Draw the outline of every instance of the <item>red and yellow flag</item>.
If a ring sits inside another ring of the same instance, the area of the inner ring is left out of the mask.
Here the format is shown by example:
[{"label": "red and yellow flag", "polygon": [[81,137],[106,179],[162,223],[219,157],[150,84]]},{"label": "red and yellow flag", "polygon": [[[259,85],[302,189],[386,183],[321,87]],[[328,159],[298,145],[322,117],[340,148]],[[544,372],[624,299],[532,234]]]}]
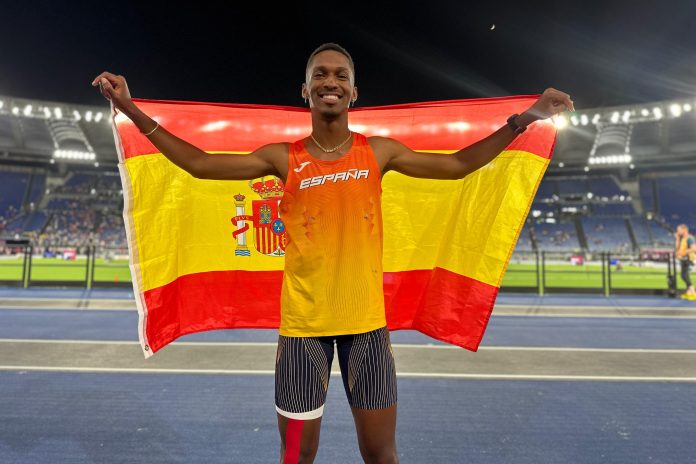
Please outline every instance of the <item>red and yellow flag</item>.
[{"label": "red and yellow flag", "polygon": [[[125,116],[112,110],[124,197],[124,213],[130,256],[130,266],[139,314],[139,338],[146,358],[182,335],[216,329],[243,328],[277,328],[284,258],[282,238],[269,227],[279,219],[277,205],[284,191],[280,179],[269,177],[244,181],[199,180],[169,161]],[[506,268],[534,196],[551,158],[557,134],[552,121],[537,121],[511,143],[495,160],[462,180],[417,179],[391,171],[384,175],[382,201],[384,232],[384,295],[389,330],[411,329],[476,352],[484,334]],[[395,138],[413,149],[449,155],[491,134],[506,122],[508,115],[526,110],[539,96],[533,96],[441,101],[350,109],[349,122],[352,131]],[[311,133],[311,119],[308,108],[135,99],[135,104],[169,131],[213,156],[225,153],[247,154],[266,143],[296,141]]]}]

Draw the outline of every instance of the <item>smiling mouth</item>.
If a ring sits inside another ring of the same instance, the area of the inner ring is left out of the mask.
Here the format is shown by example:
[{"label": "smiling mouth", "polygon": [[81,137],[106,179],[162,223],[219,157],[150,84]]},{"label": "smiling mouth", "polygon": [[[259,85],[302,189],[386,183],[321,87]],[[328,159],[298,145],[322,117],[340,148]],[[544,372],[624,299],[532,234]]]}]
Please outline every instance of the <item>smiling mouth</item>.
[{"label": "smiling mouth", "polygon": [[323,102],[330,103],[335,103],[339,101],[341,97],[337,95],[330,94],[326,94],[322,96],[320,96],[320,98]]}]

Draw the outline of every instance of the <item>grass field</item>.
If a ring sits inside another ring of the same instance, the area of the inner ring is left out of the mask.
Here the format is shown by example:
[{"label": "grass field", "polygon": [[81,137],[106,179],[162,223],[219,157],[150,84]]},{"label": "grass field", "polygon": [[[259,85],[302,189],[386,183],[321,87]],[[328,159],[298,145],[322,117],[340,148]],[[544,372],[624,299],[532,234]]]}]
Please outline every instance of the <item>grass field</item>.
[{"label": "grass field", "polygon": [[[31,273],[31,280],[64,281],[84,281],[87,270],[87,258],[79,258],[72,261],[68,260],[35,258],[32,262]],[[131,281],[130,270],[128,266],[128,260],[113,260],[109,262],[102,258],[96,258],[94,272],[94,281],[107,281],[114,282],[117,278],[119,282]],[[15,259],[4,259],[0,261],[0,280],[21,280],[23,267],[23,256]]]},{"label": "grass field", "polygon": [[[586,264],[582,266],[578,266],[567,264],[546,264],[545,286],[550,287],[602,288],[602,269],[601,264]],[[658,289],[667,289],[667,267],[642,267],[626,264],[621,271],[616,271],[612,265],[611,278],[611,288]],[[510,263],[503,281],[503,287],[527,287],[536,286],[536,266],[532,264],[526,264]],[[683,282],[678,277],[678,288],[685,288]]]},{"label": "grass field", "polygon": [[[568,264],[546,264],[546,287],[595,288],[602,288],[602,269],[600,264],[586,264],[580,267]],[[642,267],[626,264],[621,272],[611,268],[611,288],[658,289],[667,289],[667,267]],[[85,281],[87,258],[79,258],[73,261],[54,259],[34,258],[32,262],[31,273],[31,280],[59,281]],[[112,260],[108,262],[104,259],[98,257],[95,262],[94,281],[98,282],[109,281],[130,282],[131,278],[128,260]],[[534,264],[515,263],[511,262],[504,278],[502,287],[536,287],[536,268]],[[15,259],[0,259],[0,280],[22,280],[23,256]],[[685,289],[683,282],[678,278],[678,288]]]}]

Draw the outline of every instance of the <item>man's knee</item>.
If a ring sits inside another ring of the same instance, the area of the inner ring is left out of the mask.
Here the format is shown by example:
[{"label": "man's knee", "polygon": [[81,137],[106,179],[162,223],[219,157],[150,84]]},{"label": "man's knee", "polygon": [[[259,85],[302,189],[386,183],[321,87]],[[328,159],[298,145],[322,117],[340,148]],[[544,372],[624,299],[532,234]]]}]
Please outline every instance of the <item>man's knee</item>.
[{"label": "man's knee", "polygon": [[391,445],[375,444],[364,444],[360,449],[362,458],[366,464],[398,464],[398,459],[395,447]]},{"label": "man's knee", "polygon": [[298,453],[292,453],[292,456],[288,455],[285,447],[281,443],[281,456],[280,463],[283,464],[291,463],[304,464],[309,464],[313,463],[317,453],[318,449],[317,443],[310,446],[306,445],[301,446]]},{"label": "man's knee", "polygon": [[302,447],[300,450],[298,464],[313,463],[316,456],[318,450],[318,446],[315,445],[307,447]]}]

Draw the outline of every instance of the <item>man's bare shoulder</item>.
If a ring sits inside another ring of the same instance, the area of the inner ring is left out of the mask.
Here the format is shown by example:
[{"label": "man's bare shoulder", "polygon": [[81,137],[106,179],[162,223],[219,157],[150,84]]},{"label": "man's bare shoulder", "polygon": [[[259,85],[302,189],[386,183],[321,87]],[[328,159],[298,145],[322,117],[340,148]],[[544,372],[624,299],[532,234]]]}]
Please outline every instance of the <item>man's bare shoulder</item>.
[{"label": "man's bare shoulder", "polygon": [[373,149],[377,147],[384,147],[394,142],[394,140],[388,137],[380,136],[370,136],[365,138]]},{"label": "man's bare shoulder", "polygon": [[381,136],[371,136],[366,138],[369,144],[373,150],[376,154],[385,155],[393,154],[398,148],[401,144],[396,140],[392,138]]},{"label": "man's bare shoulder", "polygon": [[288,168],[288,159],[291,142],[278,142],[264,145],[255,150],[254,154],[273,166],[274,170],[274,175],[280,178],[284,183],[287,178]]},{"label": "man's bare shoulder", "polygon": [[290,142],[278,142],[274,143],[270,143],[262,146],[255,150],[258,156],[269,160],[273,160],[287,158],[289,152]]}]

